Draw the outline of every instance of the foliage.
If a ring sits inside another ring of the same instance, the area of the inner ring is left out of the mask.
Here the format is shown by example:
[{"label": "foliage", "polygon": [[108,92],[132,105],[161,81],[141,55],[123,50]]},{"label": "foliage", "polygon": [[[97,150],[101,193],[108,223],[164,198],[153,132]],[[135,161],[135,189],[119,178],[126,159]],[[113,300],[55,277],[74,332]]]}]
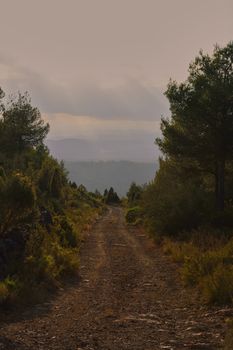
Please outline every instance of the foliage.
[{"label": "foliage", "polygon": [[35,147],[41,145],[49,130],[49,125],[44,123],[43,119],[41,117],[39,110],[31,105],[31,101],[27,93],[23,95],[19,92],[18,98],[13,98],[4,106],[3,111],[3,117],[1,120],[1,124],[0,130],[1,134],[1,152],[3,149],[5,153],[12,155],[16,153],[20,153],[24,151],[28,148]]},{"label": "foliage", "polygon": [[127,223],[136,225],[137,224],[142,223],[142,211],[141,207],[137,206],[138,207],[133,207],[128,209],[125,216],[126,220]]},{"label": "foliage", "polygon": [[128,203],[130,206],[139,204],[140,201],[142,196],[143,190],[144,188],[142,186],[138,185],[134,182],[133,182],[130,187],[127,193],[127,197]]},{"label": "foliage", "polygon": [[212,57],[201,52],[190,66],[188,79],[182,84],[171,81],[165,94],[169,99],[172,116],[170,120],[166,119],[162,119],[161,127],[163,138],[158,138],[157,143],[164,154],[170,157],[174,157],[182,160],[186,158],[197,162],[198,166],[205,172],[209,172],[215,176],[215,189],[218,209],[223,209],[224,203],[225,164],[227,160],[233,161],[233,140],[232,136],[233,132],[233,101],[232,97],[233,83],[233,42],[230,42],[226,47],[222,48],[216,46]]},{"label": "foliage", "polygon": [[11,171],[19,170],[25,172],[28,167],[29,158],[33,159],[32,153],[40,149],[44,148],[43,142],[49,130],[49,125],[45,124],[38,109],[31,105],[31,101],[27,93],[23,94],[19,93],[17,97],[12,97],[7,104],[2,104],[2,116],[0,119],[0,164],[4,166],[6,171]]},{"label": "foliage", "polygon": [[10,302],[10,298],[13,301],[19,287],[18,281],[13,278],[10,278],[9,276],[2,281],[0,281],[0,306]]},{"label": "foliage", "polygon": [[[182,265],[181,274],[184,284],[192,286],[197,286],[201,292],[205,302],[223,304],[232,303],[233,293],[233,242],[232,238],[233,216],[233,155],[233,101],[232,97],[233,85],[233,42],[230,42],[225,48],[216,47],[212,56],[201,53],[190,66],[187,80],[180,84],[171,80],[165,93],[170,103],[171,119],[163,118],[161,124],[162,137],[155,140],[164,156],[160,161],[160,167],[151,183],[143,189],[138,201],[134,199],[137,194],[137,186],[133,183],[128,193],[128,204],[130,208],[138,206],[143,214],[143,222],[148,231],[163,242],[164,253],[171,254],[174,260]],[[126,214],[134,216],[134,208]]]},{"label": "foliage", "polygon": [[[233,82],[233,42],[230,42],[225,48],[216,47],[212,56],[206,55],[201,52],[190,66],[187,80],[180,84],[171,80],[165,93],[170,103],[171,119],[162,119],[161,126],[162,136],[155,141],[165,156],[160,160],[160,167],[156,174],[154,179],[142,192],[140,201],[134,205],[141,205],[144,213],[144,222],[148,230],[154,235],[167,235],[178,236],[204,225],[210,225],[214,227],[233,227],[233,190],[232,183],[233,173],[232,169],[233,159],[232,155],[233,143],[233,102],[232,98]],[[128,193],[128,203],[132,202],[132,197],[136,189],[133,183]]]},{"label": "foliage", "polygon": [[41,169],[39,172],[38,177],[38,186],[41,191],[42,192],[47,194],[45,195],[55,198],[60,198],[62,195],[62,190],[65,185],[67,182],[66,174],[63,169],[58,162],[54,159],[50,157],[51,158],[46,158],[42,164]]},{"label": "foliage", "polygon": [[110,191],[106,190],[105,189],[104,196],[106,205],[107,204],[117,204],[121,201],[120,200],[117,194],[112,187],[108,190]]},{"label": "foliage", "polygon": [[11,176],[3,180],[0,184],[0,235],[7,234],[5,233],[19,224],[24,220],[24,223],[27,222],[34,210],[35,203],[36,199],[35,190],[31,181],[29,178],[19,173],[13,173]]},{"label": "foliage", "polygon": [[[182,263],[181,272],[182,279],[185,285],[194,286],[198,286],[202,294],[204,302],[222,304],[232,303],[233,299],[233,240],[226,237],[223,239],[217,230],[216,235],[212,232],[208,235],[206,229],[200,229],[192,233],[187,241],[171,241],[170,239],[166,239],[163,244],[164,252],[172,256],[174,261]],[[205,239],[207,235],[209,239]]]},{"label": "foliage", "polygon": [[59,277],[65,274],[71,274],[76,273],[77,275],[79,262],[77,248],[73,249],[62,247],[60,244],[59,239],[55,227],[49,236],[44,229],[38,227],[35,231],[32,232],[30,238],[27,243],[26,250],[26,255],[23,268],[21,271],[21,278],[26,279],[30,276],[33,276],[33,283],[40,284],[46,282],[50,285],[55,286]]},{"label": "foliage", "polygon": [[206,191],[203,187],[203,183],[199,177],[188,177],[179,169],[177,169],[176,164],[168,161],[164,161],[160,160],[160,168],[156,175],[155,179],[152,183],[148,185],[142,196],[142,204],[145,215],[145,223],[149,231],[154,234],[161,234],[176,235],[183,231],[192,229],[203,223],[206,218],[210,215],[211,205],[211,194]]},{"label": "foliage", "polygon": [[171,255],[173,260],[174,261],[178,263],[184,263],[185,260],[187,256],[194,256],[198,255],[199,251],[197,247],[190,242],[175,242],[170,239],[167,238],[163,240],[163,252],[168,255]]},{"label": "foliage", "polygon": [[[0,304],[12,303],[19,299],[23,302],[34,299],[36,301],[44,297],[47,290],[58,286],[62,278],[77,274],[79,263],[79,249],[82,238],[82,231],[86,230],[94,219],[102,210],[102,198],[100,194],[88,193],[84,186],[79,187],[69,182],[67,172],[62,162],[60,163],[50,155],[48,149],[43,143],[50,127],[42,120],[39,110],[31,105],[31,101],[27,94],[19,94],[17,99],[11,99],[8,104],[1,104],[2,116],[0,123],[0,258],[1,269],[0,274]],[[4,96],[0,88],[0,98]]]},{"label": "foliage", "polygon": [[73,227],[72,221],[68,219],[67,215],[60,215],[56,217],[54,217],[54,225],[56,229],[58,235],[60,239],[60,242],[63,247],[76,247],[78,244],[79,238],[76,233]]},{"label": "foliage", "polygon": [[212,274],[205,277],[203,279],[200,283],[203,290],[204,299],[209,303],[214,303],[223,304],[232,303],[233,299],[233,266],[227,266],[223,264],[221,265],[217,265]]}]

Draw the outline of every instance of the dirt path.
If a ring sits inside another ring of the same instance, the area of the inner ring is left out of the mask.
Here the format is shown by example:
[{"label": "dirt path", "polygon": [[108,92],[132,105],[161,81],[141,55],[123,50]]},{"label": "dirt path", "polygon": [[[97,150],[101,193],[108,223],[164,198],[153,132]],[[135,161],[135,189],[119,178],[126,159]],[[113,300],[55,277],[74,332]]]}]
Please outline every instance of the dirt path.
[{"label": "dirt path", "polygon": [[35,350],[63,349],[70,350],[118,350],[129,349],[134,350],[181,349],[217,349],[221,348],[226,326],[224,320],[232,314],[232,310],[214,308],[208,309],[199,304],[197,295],[182,288],[176,266],[160,252],[140,229],[128,229],[124,222],[123,213],[120,208],[111,208],[107,214],[98,222],[87,238],[81,251],[80,282],[76,282],[73,287],[66,290],[61,290],[52,302],[37,306],[29,310],[13,321],[12,316],[1,324],[0,337],[0,349]]}]

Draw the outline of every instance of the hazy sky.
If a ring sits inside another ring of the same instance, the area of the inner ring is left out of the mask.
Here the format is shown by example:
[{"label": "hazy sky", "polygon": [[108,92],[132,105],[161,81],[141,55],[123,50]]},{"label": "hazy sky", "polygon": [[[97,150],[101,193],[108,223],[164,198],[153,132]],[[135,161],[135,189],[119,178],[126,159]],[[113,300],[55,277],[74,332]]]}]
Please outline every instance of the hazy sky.
[{"label": "hazy sky", "polygon": [[7,92],[28,90],[34,102],[40,109],[43,115],[51,124],[50,138],[65,138],[69,137],[86,138],[127,138],[127,135],[135,135],[135,143],[139,134],[150,141],[153,149],[153,141],[159,129],[159,121],[161,114],[168,115],[168,108],[166,100],[162,94],[170,77],[179,81],[186,78],[188,65],[202,47],[203,51],[211,52],[215,43],[223,45],[233,39],[233,0],[74,0],[0,0],[1,17],[0,24],[1,41],[0,48],[0,85]]}]

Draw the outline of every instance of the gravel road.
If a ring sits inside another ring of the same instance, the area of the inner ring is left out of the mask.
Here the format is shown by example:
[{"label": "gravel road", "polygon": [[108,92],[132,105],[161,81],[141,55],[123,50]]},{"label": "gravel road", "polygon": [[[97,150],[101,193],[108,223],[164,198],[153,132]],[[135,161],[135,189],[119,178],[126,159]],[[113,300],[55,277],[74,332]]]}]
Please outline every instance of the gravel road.
[{"label": "gravel road", "polygon": [[226,318],[232,315],[232,309],[228,308],[206,307],[201,304],[197,293],[183,287],[179,277],[178,266],[170,261],[140,228],[128,228],[124,220],[124,214],[121,208],[113,207],[98,221],[87,235],[81,250],[80,265],[80,277],[73,281],[73,285],[60,289],[57,295],[49,302],[29,308],[19,315],[6,315],[0,323],[0,349],[35,350],[63,349],[68,350],[151,350],[168,349],[172,350],[193,349],[221,349],[226,328]]}]

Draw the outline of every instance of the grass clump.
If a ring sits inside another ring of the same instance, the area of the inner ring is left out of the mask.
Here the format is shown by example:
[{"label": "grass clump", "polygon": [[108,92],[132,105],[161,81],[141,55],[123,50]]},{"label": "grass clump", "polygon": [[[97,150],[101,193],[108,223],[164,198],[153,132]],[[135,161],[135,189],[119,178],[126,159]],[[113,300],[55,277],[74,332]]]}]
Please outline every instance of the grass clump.
[{"label": "grass clump", "polygon": [[179,242],[168,239],[164,240],[163,248],[164,252],[172,256],[174,261],[182,263],[181,272],[182,279],[185,285],[190,286],[197,286],[201,292],[203,299],[206,303],[227,304],[232,303],[233,299],[233,239],[224,242],[222,238],[218,240],[217,235],[213,235],[212,240],[210,234],[207,241],[205,236],[201,239],[201,233],[206,232],[201,230],[195,231],[188,242]]},{"label": "grass clump", "polygon": [[194,245],[189,242],[177,242],[173,241],[170,239],[164,239],[163,242],[163,252],[168,255],[171,255],[174,262],[178,262],[183,263],[185,260],[186,256],[194,255],[197,253],[197,249]]},{"label": "grass clump", "polygon": [[232,303],[233,299],[233,266],[227,267],[221,263],[220,265],[213,269],[212,273],[203,277],[200,282],[204,297],[209,303],[227,304]]},{"label": "grass clump", "polygon": [[[222,230],[210,228],[200,228],[187,234],[185,232],[177,238],[164,238],[162,245],[164,253],[170,255],[174,261],[181,264],[180,272],[183,283],[187,286],[197,288],[200,292],[203,302],[208,304],[229,305],[233,305],[233,239],[229,230]],[[228,330],[225,341],[224,350],[229,350],[233,349],[233,321],[229,321]]]}]

